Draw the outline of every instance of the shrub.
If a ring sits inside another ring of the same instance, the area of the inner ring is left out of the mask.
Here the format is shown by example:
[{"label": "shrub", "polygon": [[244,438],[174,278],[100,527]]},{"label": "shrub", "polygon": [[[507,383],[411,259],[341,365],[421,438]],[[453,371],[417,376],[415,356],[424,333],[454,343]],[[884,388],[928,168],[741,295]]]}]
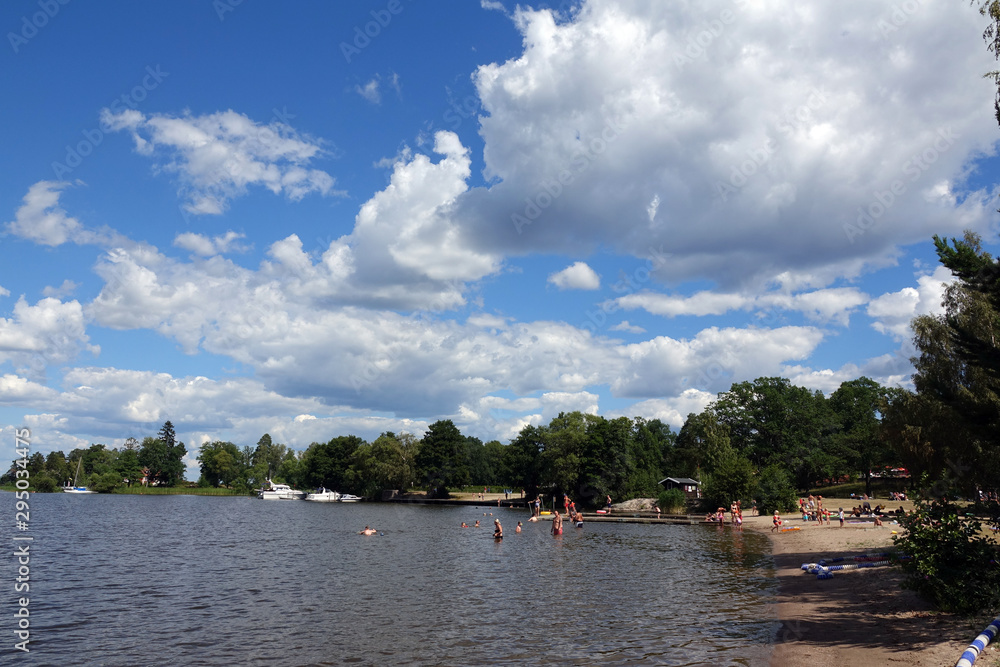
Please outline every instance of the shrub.
[{"label": "shrub", "polygon": [[663,513],[679,513],[685,511],[686,505],[686,496],[682,490],[675,488],[662,491],[658,498],[658,505]]},{"label": "shrub", "polygon": [[779,465],[772,465],[763,469],[760,473],[755,497],[760,515],[767,515],[776,510],[784,512],[794,510],[797,506],[795,490],[788,474]]},{"label": "shrub", "polygon": [[982,523],[974,517],[962,516],[957,506],[945,497],[938,500],[917,499],[913,513],[901,517],[900,522],[906,532],[893,538],[900,552],[913,557],[901,563],[905,576],[903,587],[913,590],[940,609],[945,611],[971,615],[993,606],[1000,598],[1000,568],[996,546],[981,533]]},{"label": "shrub", "polygon": [[34,476],[31,480],[33,489],[34,492],[47,493],[51,493],[57,490],[58,486],[55,480],[51,477],[47,475],[42,474]]},{"label": "shrub", "polygon": [[120,474],[113,472],[107,472],[93,480],[91,484],[91,490],[101,493],[109,493],[122,483],[122,478]]},{"label": "shrub", "polygon": [[706,474],[702,486],[703,504],[710,509],[717,507],[729,507],[732,502],[738,500],[742,501],[754,496],[756,482],[752,465],[746,458],[734,456],[722,461],[711,474]]}]

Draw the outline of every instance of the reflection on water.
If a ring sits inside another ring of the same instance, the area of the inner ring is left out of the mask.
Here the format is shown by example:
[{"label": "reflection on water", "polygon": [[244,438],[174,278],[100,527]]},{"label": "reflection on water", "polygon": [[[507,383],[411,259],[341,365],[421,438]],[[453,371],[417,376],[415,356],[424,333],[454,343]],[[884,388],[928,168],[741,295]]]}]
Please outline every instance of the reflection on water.
[{"label": "reflection on water", "polygon": [[[776,585],[765,536],[714,527],[591,523],[553,539],[546,523],[526,523],[520,535],[513,528],[527,514],[495,508],[403,506],[365,503],[350,505],[189,496],[68,496],[55,494],[32,496],[32,653],[22,664],[75,664],[296,665],[572,665],[763,665],[776,627],[768,604]],[[506,538],[498,543],[491,538],[492,511],[504,523]],[[367,538],[356,533],[369,524],[384,534]],[[483,528],[460,529],[459,523],[479,518]]]}]

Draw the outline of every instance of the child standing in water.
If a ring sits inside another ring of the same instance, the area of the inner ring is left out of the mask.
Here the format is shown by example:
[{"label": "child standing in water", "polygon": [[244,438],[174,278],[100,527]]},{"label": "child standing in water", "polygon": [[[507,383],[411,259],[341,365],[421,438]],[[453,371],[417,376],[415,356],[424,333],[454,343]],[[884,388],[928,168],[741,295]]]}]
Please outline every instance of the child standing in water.
[{"label": "child standing in water", "polygon": [[562,518],[557,510],[553,510],[554,516],[552,522],[552,526],[551,530],[554,537],[562,534]]}]

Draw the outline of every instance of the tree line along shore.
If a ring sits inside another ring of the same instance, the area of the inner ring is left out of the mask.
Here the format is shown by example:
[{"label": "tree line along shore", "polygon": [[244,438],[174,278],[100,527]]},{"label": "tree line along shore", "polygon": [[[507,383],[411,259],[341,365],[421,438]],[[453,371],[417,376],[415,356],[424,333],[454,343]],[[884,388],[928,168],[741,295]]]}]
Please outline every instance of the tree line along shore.
[{"label": "tree line along shore", "polygon": [[[271,480],[302,488],[324,487],[377,500],[383,490],[424,490],[430,498],[447,498],[450,491],[474,485],[523,490],[525,497],[570,495],[581,509],[601,507],[605,499],[658,498],[664,512],[691,502],[679,490],[663,491],[659,482],[668,476],[698,479],[702,504],[708,508],[727,507],[736,499],[763,512],[794,510],[797,497],[821,486],[853,481],[871,496],[876,486],[921,498],[903,538],[916,558],[912,584],[944,606],[978,609],[1000,595],[1000,573],[995,542],[984,526],[1000,526],[1000,439],[1000,357],[995,350],[1000,326],[1000,264],[982,249],[979,237],[968,232],[963,239],[933,239],[940,260],[957,278],[945,291],[943,314],[918,316],[911,324],[915,348],[913,390],[883,386],[866,376],[844,382],[828,396],[776,376],[735,383],[698,413],[689,414],[678,432],[659,419],[598,416],[579,412],[561,413],[546,425],[527,425],[507,444],[464,435],[450,419],[433,422],[419,440],[414,434],[385,432],[370,443],[355,435],[338,436],[298,452],[264,434],[254,446],[212,441],[198,448],[199,486],[209,493],[249,494]],[[129,440],[117,449],[100,443],[70,452],[34,453],[26,463],[34,491],[56,491],[80,470],[83,482],[98,492],[143,488],[175,489],[184,483],[186,447],[168,420],[155,436]],[[0,479],[0,484],[14,482],[19,460]],[[964,577],[975,581],[975,591],[958,583]]]}]

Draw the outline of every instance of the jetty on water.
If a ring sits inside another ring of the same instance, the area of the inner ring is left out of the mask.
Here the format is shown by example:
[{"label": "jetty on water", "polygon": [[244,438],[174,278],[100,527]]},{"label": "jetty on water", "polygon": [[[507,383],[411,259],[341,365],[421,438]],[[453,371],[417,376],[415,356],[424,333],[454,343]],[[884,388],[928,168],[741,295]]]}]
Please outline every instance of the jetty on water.
[{"label": "jetty on water", "polygon": [[[384,499],[385,502],[405,504],[419,504],[439,506],[466,506],[486,509],[495,508],[519,510],[530,515],[530,502],[523,498],[504,498],[504,494],[486,494],[484,499],[460,497],[443,499],[426,498],[423,494],[410,494],[402,495],[398,494]],[[705,523],[703,515],[669,514],[658,514],[649,511],[617,510],[610,513],[581,512],[585,524],[590,522],[691,525]],[[547,510],[539,518],[543,520],[551,520],[552,516]]]}]

